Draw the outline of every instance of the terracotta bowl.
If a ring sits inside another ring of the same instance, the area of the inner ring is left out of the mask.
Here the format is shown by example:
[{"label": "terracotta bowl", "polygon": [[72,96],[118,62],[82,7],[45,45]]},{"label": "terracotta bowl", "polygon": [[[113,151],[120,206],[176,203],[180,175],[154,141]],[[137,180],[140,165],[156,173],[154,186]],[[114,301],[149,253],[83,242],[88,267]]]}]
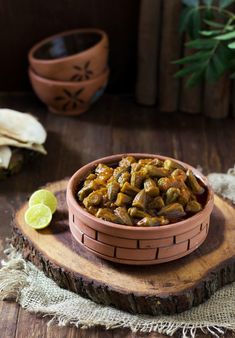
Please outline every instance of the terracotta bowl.
[{"label": "terracotta bowl", "polygon": [[31,69],[29,69],[29,75],[32,86],[36,94],[48,107],[50,111],[57,114],[70,116],[74,115],[78,115],[88,110],[91,105],[98,100],[103,93],[106,87],[108,81],[109,71],[108,69],[96,78],[89,80],[78,82],[67,82],[55,81],[43,78],[39,76]]},{"label": "terracotta bowl", "polygon": [[[207,187],[207,198],[204,207],[202,211],[189,218],[179,222],[159,227],[139,227],[116,224],[105,221],[92,215],[79,205],[76,198],[79,184],[94,167],[99,163],[117,164],[120,159],[127,154],[120,154],[99,159],[88,164],[81,168],[73,175],[68,184],[67,191],[67,200],[69,215],[69,222],[71,233],[78,242],[91,252],[107,260],[124,264],[145,265],[156,264],[171,261],[187,255],[197,249],[205,240],[209,229],[210,215],[213,208],[213,192],[206,178],[198,171],[189,165],[179,161],[174,160],[182,165],[186,168],[190,168],[198,178]],[[166,159],[166,157],[157,155],[145,154],[128,154],[140,158],[153,158]]]},{"label": "terracotta bowl", "polygon": [[109,47],[107,34],[101,30],[97,29],[79,29],[65,32],[55,35],[43,40],[34,46],[29,52],[28,57],[31,68],[39,75],[49,79],[61,81],[73,81],[77,82],[91,79],[96,77],[103,73],[107,67]]}]

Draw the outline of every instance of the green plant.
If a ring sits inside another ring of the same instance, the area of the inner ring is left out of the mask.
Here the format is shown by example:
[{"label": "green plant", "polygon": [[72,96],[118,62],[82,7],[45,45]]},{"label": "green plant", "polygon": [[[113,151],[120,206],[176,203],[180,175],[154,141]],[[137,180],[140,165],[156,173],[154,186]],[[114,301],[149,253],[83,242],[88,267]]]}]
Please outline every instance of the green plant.
[{"label": "green plant", "polygon": [[191,49],[191,53],[187,56],[172,63],[183,66],[174,76],[178,78],[187,76],[186,86],[192,87],[205,79],[209,83],[214,82],[220,78],[224,73],[230,74],[232,78],[235,78],[235,14],[228,8],[235,0],[182,0],[184,5],[180,20],[179,28],[180,32],[188,35],[189,41],[185,44],[186,48]]}]

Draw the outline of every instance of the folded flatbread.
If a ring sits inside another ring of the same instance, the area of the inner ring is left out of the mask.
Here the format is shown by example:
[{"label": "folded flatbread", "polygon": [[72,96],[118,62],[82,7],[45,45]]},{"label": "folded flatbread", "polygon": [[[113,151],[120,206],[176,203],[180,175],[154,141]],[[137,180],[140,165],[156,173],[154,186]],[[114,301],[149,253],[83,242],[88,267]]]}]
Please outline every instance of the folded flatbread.
[{"label": "folded flatbread", "polygon": [[38,120],[30,114],[18,112],[10,109],[0,109],[0,134],[17,140],[20,142],[26,142],[30,144],[43,144],[46,139],[46,132],[44,128]]},{"label": "folded flatbread", "polygon": [[7,169],[9,165],[11,159],[12,153],[11,149],[9,148],[11,147],[5,146],[0,146],[0,168],[2,168]]},{"label": "folded flatbread", "polygon": [[39,152],[43,154],[47,154],[47,153],[43,145],[34,143],[20,142],[18,140],[12,139],[6,136],[0,135],[0,147],[3,146],[9,146],[21,148],[30,149],[34,151],[35,151]]}]

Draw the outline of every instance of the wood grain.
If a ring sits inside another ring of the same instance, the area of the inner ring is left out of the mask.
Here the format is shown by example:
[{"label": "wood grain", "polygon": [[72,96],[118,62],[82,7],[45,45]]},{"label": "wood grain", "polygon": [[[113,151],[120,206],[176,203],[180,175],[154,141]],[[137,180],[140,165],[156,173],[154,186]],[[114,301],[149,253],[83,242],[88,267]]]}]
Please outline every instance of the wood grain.
[{"label": "wood grain", "polygon": [[204,92],[203,111],[206,116],[219,119],[220,118],[224,118],[228,116],[229,112],[231,82],[227,74],[220,79],[215,83],[211,84],[206,84],[204,88]]},{"label": "wood grain", "polygon": [[136,89],[136,99],[138,103],[146,105],[155,105],[157,98],[157,73],[159,58],[160,35],[160,31],[161,9],[161,1],[151,0],[141,0],[140,11],[139,25],[138,36],[138,54],[137,59],[138,69]]},{"label": "wood grain", "polygon": [[[44,124],[48,131],[48,138],[46,146],[48,151],[48,156],[40,157],[26,166],[22,172],[8,180],[0,182],[0,240],[3,241],[6,236],[10,237],[10,225],[13,210],[19,207],[36,188],[48,181],[53,181],[69,176],[80,166],[98,157],[120,152],[144,152],[159,153],[164,155],[176,157],[195,166],[200,164],[206,174],[210,172],[225,172],[234,165],[235,141],[235,120],[227,119],[222,121],[207,119],[203,116],[180,114],[174,115],[160,114],[156,108],[147,108],[134,105],[131,97],[123,96],[119,97],[106,95],[87,113],[78,118],[61,118],[53,116],[47,112],[45,107],[31,94],[17,93],[0,93],[0,106],[31,112]],[[149,334],[139,333],[132,333],[126,329],[118,329],[106,332],[99,328],[84,330],[69,327],[63,328],[56,326],[48,327],[46,337],[55,338],[80,337],[85,338],[103,338],[104,333],[110,338],[163,337],[156,333]],[[5,302],[0,302],[0,327],[9,330],[3,337],[15,338],[14,333],[18,325],[21,331],[26,322],[17,317],[19,306]],[[47,323],[48,318],[41,318],[37,320],[37,330],[34,336],[41,338],[40,334]],[[224,337],[235,337],[229,330]],[[212,337],[209,335],[198,334],[198,337]],[[28,337],[26,324],[24,337]],[[32,319],[32,328],[35,315],[31,313]],[[59,156],[64,160],[58,161]],[[9,315],[5,315],[8,311]]]},{"label": "wood grain", "polygon": [[178,110],[179,89],[180,80],[174,79],[174,75],[177,71],[179,67],[171,62],[180,58],[181,48],[182,43],[180,34],[177,29],[182,6],[182,0],[176,0],[174,1],[163,1],[163,16],[161,30],[161,46],[160,50],[159,71],[159,107],[161,111],[170,112],[174,112]]},{"label": "wood grain", "polygon": [[[109,262],[99,258],[76,242],[71,235],[68,225],[68,217],[65,193],[67,181],[65,180],[49,184],[47,188],[56,194],[59,203],[57,210],[50,227],[41,231],[37,231],[27,226],[24,220],[24,215],[28,205],[27,203],[17,212],[13,223],[13,245],[22,252],[24,257],[32,262],[41,269],[59,285],[93,300],[106,305],[112,304],[123,310],[135,313],[160,314],[172,314],[176,312],[181,312],[199,304],[207,299],[220,287],[235,280],[235,272],[234,265],[235,261],[234,248],[235,235],[233,230],[234,226],[235,209],[222,199],[215,197],[215,207],[212,214],[209,234],[202,246],[191,254],[181,259],[165,264],[151,266],[151,269],[143,266],[126,266]],[[183,244],[180,238],[178,246]],[[194,238],[197,240],[197,230]]]}]

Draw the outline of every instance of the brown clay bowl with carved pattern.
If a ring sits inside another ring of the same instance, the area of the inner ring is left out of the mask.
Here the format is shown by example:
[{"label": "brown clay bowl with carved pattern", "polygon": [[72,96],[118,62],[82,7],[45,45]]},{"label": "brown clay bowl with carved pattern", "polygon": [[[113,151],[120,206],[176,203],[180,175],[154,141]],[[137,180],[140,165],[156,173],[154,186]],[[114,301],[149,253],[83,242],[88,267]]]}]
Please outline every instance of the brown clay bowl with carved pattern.
[{"label": "brown clay bowl with carved pattern", "polygon": [[67,187],[67,202],[69,214],[69,224],[72,235],[78,243],[94,254],[107,260],[119,263],[133,265],[147,265],[163,263],[175,260],[187,255],[194,251],[203,243],[207,236],[209,228],[210,217],[213,207],[213,192],[206,178],[199,171],[187,164],[173,159],[187,169],[191,169],[201,183],[205,188],[205,193],[202,211],[190,217],[178,222],[163,226],[149,227],[144,227],[130,226],[112,223],[96,217],[85,210],[78,202],[76,195],[79,189],[79,185],[92,170],[100,163],[104,163],[110,165],[115,165],[120,161],[122,157],[132,155],[137,159],[146,158],[157,158],[163,160],[168,158],[158,155],[133,153],[135,154],[122,154],[114,155],[99,159],[88,164],[79,169],[71,178]]},{"label": "brown clay bowl with carved pattern", "polygon": [[90,28],[92,29],[78,29],[64,32],[47,38],[36,44],[29,52],[28,57],[31,68],[40,76],[53,80],[64,81],[73,81],[77,82],[91,79],[96,77],[103,73],[107,67],[109,50],[109,43],[107,34],[102,30]]},{"label": "brown clay bowl with carved pattern", "polygon": [[79,115],[84,112],[88,110],[92,104],[96,102],[102,95],[107,85],[109,74],[109,69],[106,70],[96,78],[84,81],[76,82],[69,82],[55,81],[43,78],[36,74],[33,70],[29,68],[29,75],[32,86],[35,92],[39,99],[47,105],[49,110],[54,113],[61,115],[68,116],[74,116]]}]

